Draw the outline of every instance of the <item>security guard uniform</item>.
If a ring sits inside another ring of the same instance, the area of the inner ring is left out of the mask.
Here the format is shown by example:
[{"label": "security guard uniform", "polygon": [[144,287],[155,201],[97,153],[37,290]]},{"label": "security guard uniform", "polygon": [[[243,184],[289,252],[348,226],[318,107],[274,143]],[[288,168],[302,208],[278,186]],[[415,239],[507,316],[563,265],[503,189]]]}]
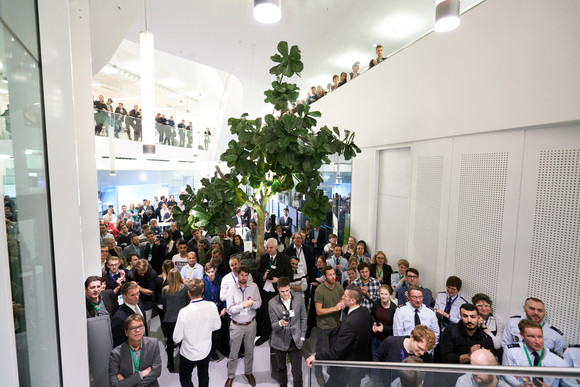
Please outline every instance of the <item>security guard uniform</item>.
[{"label": "security guard uniform", "polygon": [[[509,366],[521,366],[560,367],[566,368],[568,365],[561,356],[545,347],[540,351],[536,353],[524,343],[515,343],[507,346],[504,351],[502,365]],[[511,386],[517,386],[527,381],[533,381],[534,378],[527,376],[504,375],[503,377]],[[542,378],[544,383],[552,387],[558,387],[560,382],[558,378],[547,378]]]},{"label": "security guard uniform", "polygon": [[[562,356],[567,345],[567,344],[562,332],[545,321],[542,324],[544,339],[544,346],[548,349],[552,350]],[[523,316],[511,316],[504,330],[502,342],[504,349],[507,345],[515,343],[521,343],[522,339],[518,325],[518,323],[522,320]]]}]

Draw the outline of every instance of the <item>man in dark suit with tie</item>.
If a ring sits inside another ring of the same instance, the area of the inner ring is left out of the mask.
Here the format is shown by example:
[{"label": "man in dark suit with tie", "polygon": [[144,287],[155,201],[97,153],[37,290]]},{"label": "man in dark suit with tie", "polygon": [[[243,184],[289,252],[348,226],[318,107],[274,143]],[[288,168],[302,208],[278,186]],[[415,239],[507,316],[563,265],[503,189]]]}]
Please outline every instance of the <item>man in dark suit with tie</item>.
[{"label": "man in dark suit with tie", "polygon": [[[372,320],[367,308],[361,307],[362,297],[362,290],[358,286],[349,285],[345,290],[342,300],[344,306],[349,308],[348,315],[342,322],[335,336],[331,340],[332,343],[327,350],[313,354],[306,359],[306,365],[310,368],[315,360],[336,360],[359,361],[370,361],[372,358]],[[333,368],[329,370],[330,378],[326,384],[333,386],[359,386],[361,380],[365,373],[364,369]]]},{"label": "man in dark suit with tie", "polygon": [[147,326],[145,318],[146,314],[143,305],[139,299],[139,286],[134,282],[127,282],[122,286],[121,290],[124,302],[113,316],[111,320],[111,330],[113,338],[113,348],[118,346],[127,340],[124,324],[126,319],[133,314],[141,314],[145,323],[145,333],[147,336]]},{"label": "man in dark suit with tie", "polygon": [[279,218],[279,224],[282,228],[282,230],[288,239],[290,239],[292,235],[292,218],[288,216],[289,212],[289,210],[286,206],[283,211],[284,215],[283,216]]},{"label": "man in dark suit with tie", "polygon": [[114,387],[121,386],[159,386],[158,379],[161,374],[161,369],[162,365],[158,341],[154,338],[144,337],[145,331],[145,322],[143,318],[140,314],[131,314],[126,320],[124,324],[124,332],[128,340],[117,347],[110,353],[109,368],[109,377],[110,385]]},{"label": "man in dark suit with tie", "polygon": [[292,277],[292,270],[289,257],[278,252],[278,243],[276,239],[271,238],[266,241],[267,253],[261,256],[256,278],[257,281],[261,281],[263,285],[260,289],[262,300],[262,305],[258,313],[259,319],[259,324],[261,328],[260,333],[260,338],[256,343],[256,347],[266,342],[270,336],[272,329],[269,321],[268,306],[268,302],[277,294],[277,283],[279,278],[283,276],[290,278]]}]

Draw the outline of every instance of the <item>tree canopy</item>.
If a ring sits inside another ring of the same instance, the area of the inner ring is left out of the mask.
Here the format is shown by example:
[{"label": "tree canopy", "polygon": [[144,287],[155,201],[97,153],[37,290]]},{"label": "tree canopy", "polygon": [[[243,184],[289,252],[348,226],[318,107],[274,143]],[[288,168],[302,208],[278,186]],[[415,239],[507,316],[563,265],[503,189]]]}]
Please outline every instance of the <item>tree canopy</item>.
[{"label": "tree canopy", "polygon": [[284,82],[284,78],[298,77],[303,70],[299,46],[288,47],[288,43],[282,40],[277,47],[277,53],[269,58],[276,64],[269,70],[276,78],[272,83],[272,88],[265,91],[265,102],[273,105],[279,115],[269,114],[263,118],[249,119],[247,113],[238,118],[230,118],[227,123],[234,138],[228,144],[227,150],[219,157],[226,164],[230,171],[224,172],[217,166],[213,177],[201,179],[202,186],[196,194],[189,185],[180,197],[185,206],[184,212],[174,206],[174,217],[184,230],[203,226],[212,236],[226,225],[233,225],[234,208],[247,204],[258,213],[258,251],[263,253],[263,240],[266,205],[273,196],[283,191],[294,189],[305,195],[304,215],[309,217],[314,226],[320,225],[331,208],[328,197],[318,187],[323,181],[320,169],[323,164],[331,162],[329,156],[342,154],[347,161],[361,152],[354,142],[354,132],[346,130],[342,136],[337,126],[330,129],[326,126],[316,129],[316,117],[321,117],[321,112],[311,110],[307,104],[297,104],[294,113],[291,105],[296,102],[300,91],[296,84]]}]

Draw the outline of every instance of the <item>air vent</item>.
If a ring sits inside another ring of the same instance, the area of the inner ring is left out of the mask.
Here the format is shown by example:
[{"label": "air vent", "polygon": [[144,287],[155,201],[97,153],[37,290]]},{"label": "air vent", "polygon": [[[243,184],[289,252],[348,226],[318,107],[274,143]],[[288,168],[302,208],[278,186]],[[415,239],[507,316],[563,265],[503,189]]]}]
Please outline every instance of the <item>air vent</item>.
[{"label": "air vent", "polygon": [[161,162],[169,163],[170,161],[171,160],[159,159],[146,159],[146,161]]}]

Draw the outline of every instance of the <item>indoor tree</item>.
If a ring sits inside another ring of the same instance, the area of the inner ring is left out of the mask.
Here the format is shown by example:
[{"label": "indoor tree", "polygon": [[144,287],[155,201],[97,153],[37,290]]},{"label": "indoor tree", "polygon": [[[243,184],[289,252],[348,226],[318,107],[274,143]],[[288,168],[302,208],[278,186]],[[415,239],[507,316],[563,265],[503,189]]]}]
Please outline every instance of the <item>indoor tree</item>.
[{"label": "indoor tree", "polygon": [[329,156],[342,154],[347,161],[361,151],[354,142],[354,133],[345,129],[342,139],[338,127],[330,129],[326,126],[316,129],[316,117],[321,117],[321,112],[311,111],[309,105],[298,103],[293,111],[291,105],[295,103],[299,95],[299,89],[295,84],[284,81],[302,72],[301,52],[297,46],[288,47],[288,43],[282,40],[277,47],[278,52],[269,58],[276,64],[269,70],[276,78],[272,83],[272,88],[265,91],[265,102],[273,104],[275,114],[268,114],[264,118],[248,119],[248,114],[243,114],[241,118],[229,118],[228,124],[234,137],[228,144],[227,150],[220,156],[220,160],[226,163],[229,171],[223,171],[217,166],[213,177],[201,179],[202,187],[195,194],[189,185],[180,197],[185,206],[184,212],[174,206],[174,217],[184,230],[203,226],[210,235],[215,235],[219,229],[224,230],[225,225],[232,225],[235,208],[247,204],[258,213],[258,255],[264,252],[264,231],[266,207],[269,200],[280,192],[293,189],[305,195],[305,204],[302,210],[314,226],[319,226],[331,208],[330,200],[318,187],[323,181],[320,170],[322,165],[330,162]]}]

